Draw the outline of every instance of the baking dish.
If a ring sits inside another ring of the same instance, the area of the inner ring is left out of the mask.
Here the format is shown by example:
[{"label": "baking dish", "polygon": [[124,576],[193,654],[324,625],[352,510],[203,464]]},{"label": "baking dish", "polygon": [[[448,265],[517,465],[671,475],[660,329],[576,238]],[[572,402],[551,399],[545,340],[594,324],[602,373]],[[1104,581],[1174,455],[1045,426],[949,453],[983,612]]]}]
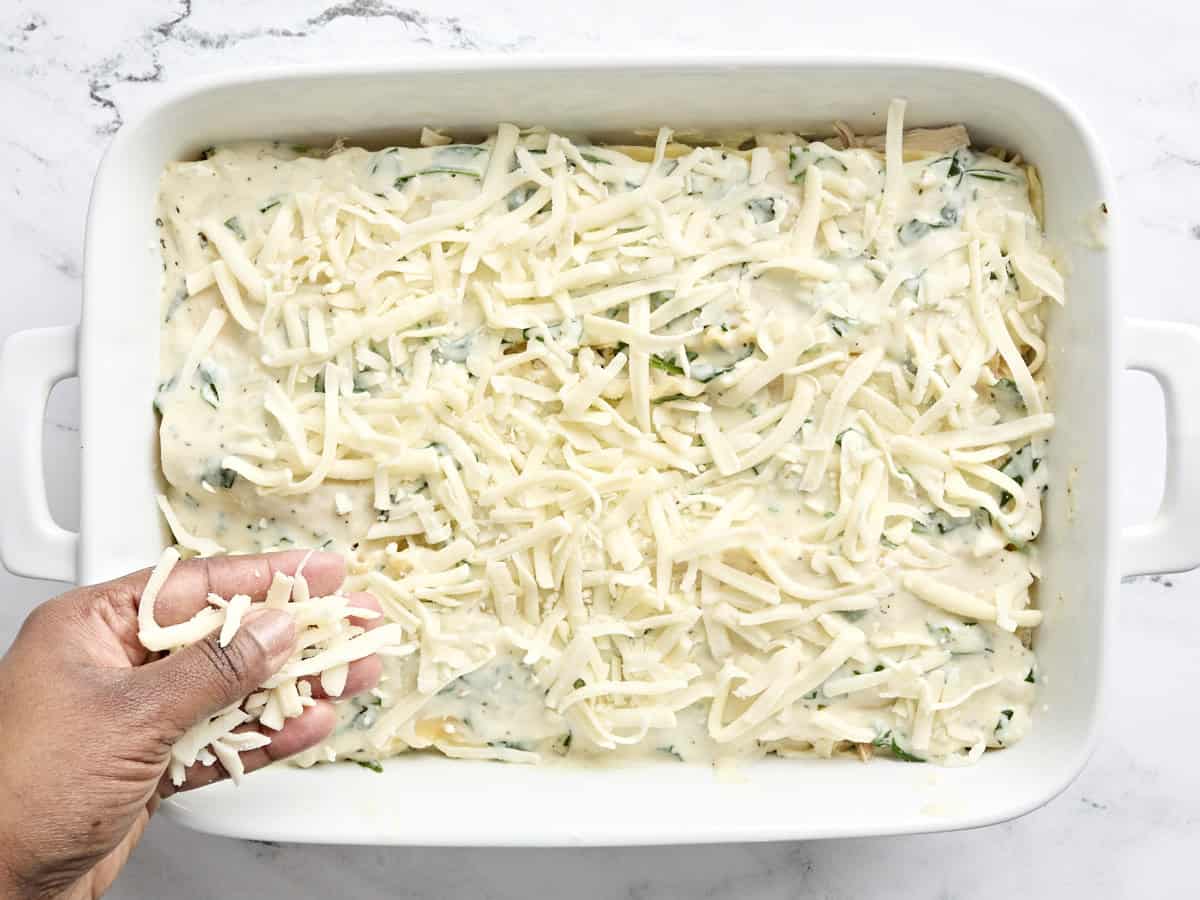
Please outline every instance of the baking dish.
[{"label": "baking dish", "polygon": [[[179,90],[116,137],[97,175],[88,222],[81,326],[18,333],[7,342],[0,365],[0,397],[12,434],[0,445],[1,551],[9,569],[29,576],[91,582],[150,564],[167,538],[156,516],[156,421],[151,409],[157,371],[159,274],[153,210],[161,167],[215,142],[255,137],[383,143],[412,138],[424,123],[477,132],[506,120],[616,137],[659,124],[715,130],[752,126],[821,132],[840,117],[862,132],[883,131],[882,115],[891,96],[909,98],[909,126],[965,122],[977,143],[1012,146],[1038,165],[1046,188],[1047,231],[1068,259],[1070,302],[1051,323],[1050,386],[1059,419],[1051,450],[1056,482],[1047,497],[1041,602],[1047,616],[1036,641],[1043,681],[1036,726],[1028,739],[969,768],[947,769],[890,762],[766,760],[721,775],[704,768],[666,764],[591,769],[535,768],[412,756],[388,762],[382,775],[351,766],[268,770],[236,790],[226,785],[178,797],[165,805],[165,813],[196,829],[241,837],[295,841],[436,845],[593,845],[789,839],[921,832],[977,826],[1017,816],[1049,800],[1080,772],[1095,739],[1118,571],[1128,574],[1182,570],[1200,563],[1200,535],[1189,514],[1200,508],[1200,472],[1182,463],[1200,449],[1200,413],[1186,409],[1180,397],[1200,390],[1200,328],[1168,323],[1114,320],[1113,252],[1084,242],[1086,220],[1112,193],[1095,141],[1068,105],[1027,79],[970,64],[766,58],[713,60],[605,61],[453,59],[331,69],[301,68],[214,79]],[[1117,535],[1114,519],[1114,379],[1122,364],[1156,376],[1167,399],[1167,500],[1154,521]],[[41,415],[52,384],[77,373],[81,379],[83,456],[80,533],[65,532],[49,517],[41,470]]]}]

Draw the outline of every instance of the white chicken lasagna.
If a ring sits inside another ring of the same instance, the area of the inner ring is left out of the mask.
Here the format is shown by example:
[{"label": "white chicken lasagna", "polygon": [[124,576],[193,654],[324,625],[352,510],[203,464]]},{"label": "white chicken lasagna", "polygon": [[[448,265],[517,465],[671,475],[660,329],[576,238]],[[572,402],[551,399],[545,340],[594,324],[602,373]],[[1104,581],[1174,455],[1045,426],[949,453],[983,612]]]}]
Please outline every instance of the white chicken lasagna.
[{"label": "white chicken lasagna", "polygon": [[1026,735],[1036,694],[1037,552],[1053,416],[1043,376],[1047,304],[1064,302],[1063,280],[1043,237],[1037,172],[1009,152],[974,148],[962,126],[903,132],[904,103],[894,102],[884,136],[863,139],[844,126],[823,141],[782,133],[741,134],[719,146],[689,146],[661,129],[653,146],[620,146],[507,123],[482,143],[459,143],[427,129],[416,147],[310,149],[278,143],[234,143],[166,168],[158,209],[164,268],[160,389],[162,508],[179,546],[198,555],[314,547],[346,554],[349,589],[371,591],[403,634],[376,689],[341,706],[337,733],[298,761],[375,761],[410,750],[515,762],[638,757],[706,761],[767,755],[878,755],[906,761],[968,762]]}]

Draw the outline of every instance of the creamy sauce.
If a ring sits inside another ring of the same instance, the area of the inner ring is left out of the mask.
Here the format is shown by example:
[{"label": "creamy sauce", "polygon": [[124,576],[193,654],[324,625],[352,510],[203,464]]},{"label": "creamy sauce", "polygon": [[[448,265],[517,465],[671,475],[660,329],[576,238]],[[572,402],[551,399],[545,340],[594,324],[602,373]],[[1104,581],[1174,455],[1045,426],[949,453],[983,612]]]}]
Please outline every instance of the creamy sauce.
[{"label": "creamy sauce", "polygon": [[1035,694],[1036,553],[1052,417],[1040,376],[1046,298],[1062,302],[1062,280],[1043,247],[1024,166],[966,148],[961,128],[926,134],[902,151],[895,108],[889,150],[760,134],[751,150],[681,147],[662,134],[657,148],[608,148],[508,126],[484,144],[328,152],[253,142],[214,149],[203,161],[168,166],[159,203],[165,269],[160,407],[165,495],[178,542],[202,553],[320,546],[347,554],[351,589],[372,590],[420,649],[387,662],[380,687],[344,707],[338,733],[299,761],[378,759],[411,749],[518,762],[652,756],[670,761],[881,750],[899,758],[964,762],[1025,735]]}]

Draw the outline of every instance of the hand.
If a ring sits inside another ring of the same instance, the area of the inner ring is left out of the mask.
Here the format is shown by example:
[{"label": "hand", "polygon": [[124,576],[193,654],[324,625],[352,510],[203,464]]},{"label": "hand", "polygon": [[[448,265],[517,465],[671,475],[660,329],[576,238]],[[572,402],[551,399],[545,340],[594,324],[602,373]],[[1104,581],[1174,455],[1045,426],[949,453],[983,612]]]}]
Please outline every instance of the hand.
[{"label": "hand", "polygon": [[[296,642],[293,619],[279,610],[260,610],[246,617],[231,644],[221,649],[213,637],[166,657],[147,652],[138,641],[137,608],[149,569],[108,583],[73,590],[34,609],[0,664],[0,897],[97,897],[110,886],[142,834],[160,799],[176,790],[165,775],[172,743],[195,723],[251,693],[288,659]],[[276,570],[292,575],[306,554],[292,553],[192,560],[176,566],[158,598],[155,617],[163,626],[185,621],[205,605],[209,591],[227,598],[240,593],[262,600]],[[316,745],[333,731],[337,714],[316,682],[312,694],[320,700],[271,736],[269,746],[241,754],[247,772]],[[313,597],[334,592],[344,579],[344,563],[339,555],[316,553],[303,566]],[[352,665],[343,695],[369,690],[378,681],[381,665],[371,656]],[[183,790],[223,778],[223,769],[196,765],[190,769]],[[372,596],[355,595],[356,606],[379,609]]]}]

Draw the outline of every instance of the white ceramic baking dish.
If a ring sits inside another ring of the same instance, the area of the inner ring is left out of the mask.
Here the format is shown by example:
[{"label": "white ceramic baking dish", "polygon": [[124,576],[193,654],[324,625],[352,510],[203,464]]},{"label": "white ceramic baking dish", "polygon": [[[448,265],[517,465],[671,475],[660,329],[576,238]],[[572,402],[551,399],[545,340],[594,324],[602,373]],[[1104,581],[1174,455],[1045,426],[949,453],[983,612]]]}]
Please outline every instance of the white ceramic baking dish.
[{"label": "white ceramic baking dish", "polygon": [[[988,755],[975,767],[952,769],[888,762],[763,760],[725,779],[704,768],[665,764],[591,770],[511,766],[412,756],[389,762],[382,776],[353,766],[268,770],[238,790],[222,785],[168,802],[165,813],[197,829],[234,836],[295,841],[396,844],[577,845],[705,842],[909,833],[984,825],[1028,812],[1060,792],[1081,770],[1095,739],[1106,652],[1120,569],[1125,574],[1180,570],[1200,563],[1198,529],[1189,513],[1200,509],[1200,468],[1182,461],[1200,458],[1200,411],[1184,408],[1180,395],[1200,395],[1200,329],[1174,324],[1113,320],[1113,250],[1088,249],[1082,241],[1085,219],[1112,190],[1094,140],[1069,105],[1026,79],[977,66],[890,61],[755,59],[706,61],[428,60],[403,64],[262,72],[214,79],[179,90],[117,136],[97,175],[88,223],[81,326],[14,334],[3,350],[0,397],[9,431],[1,444],[2,558],[13,572],[68,581],[94,582],[153,562],[166,539],[156,514],[156,421],[150,407],[157,369],[160,265],[153,222],[157,181],[164,164],[216,142],[255,137],[371,142],[410,137],[424,123],[482,131],[502,120],[613,134],[663,124],[710,129],[751,126],[820,131],[840,117],[863,131],[880,131],[890,97],[909,98],[909,126],[965,122],[977,142],[1017,148],[1038,165],[1046,188],[1047,230],[1070,261],[1069,303],[1050,324],[1053,346],[1049,370],[1059,422],[1051,445],[1055,482],[1048,496],[1041,602],[1047,614],[1036,644],[1044,678],[1033,735],[1014,748]],[[1114,378],[1123,365],[1153,373],[1167,394],[1167,501],[1154,521],[1118,537],[1114,520]],[[77,373],[82,380],[82,528],[77,535],[55,525],[48,512],[41,468],[41,415],[52,384]]]}]

